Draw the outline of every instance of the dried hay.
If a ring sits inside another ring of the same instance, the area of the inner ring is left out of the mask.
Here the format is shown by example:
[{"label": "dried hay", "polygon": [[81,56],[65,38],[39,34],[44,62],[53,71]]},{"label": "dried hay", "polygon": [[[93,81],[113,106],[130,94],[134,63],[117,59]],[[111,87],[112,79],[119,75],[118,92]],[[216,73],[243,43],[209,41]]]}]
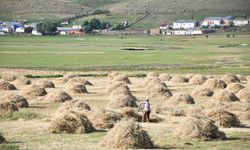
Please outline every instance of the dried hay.
[{"label": "dried hay", "polygon": [[214,93],[213,90],[212,90],[208,88],[196,87],[198,88],[196,88],[192,91],[192,95],[197,96],[201,96],[202,97],[206,96],[209,97],[213,96]]},{"label": "dried hay", "polygon": [[68,73],[64,75],[63,78],[73,78],[78,77],[78,75],[73,73]]},{"label": "dried hay", "polygon": [[240,83],[240,80],[237,76],[229,74],[224,75],[221,79],[227,84],[234,83]]},{"label": "dried hay", "polygon": [[94,127],[100,129],[108,129],[113,128],[114,124],[118,121],[121,120],[121,116],[120,114],[110,110],[102,109],[98,109],[94,111],[89,117],[89,118],[93,124]]},{"label": "dried hay", "polygon": [[114,128],[110,131],[108,133],[102,140],[100,145],[112,149],[150,149],[154,148],[154,145],[150,137],[147,133],[146,131],[142,130],[140,126],[134,122],[132,121],[120,121],[120,122],[116,124]]},{"label": "dried hay", "polygon": [[70,112],[65,112],[61,114],[60,114],[53,119],[48,128],[48,131],[51,133],[60,134],[64,133],[69,134],[78,134],[94,132],[95,130],[95,129],[92,125],[92,124],[89,120],[84,114],[78,112],[74,112],[72,111]]},{"label": "dried hay", "polygon": [[131,82],[127,76],[125,75],[119,75],[115,76],[112,80],[111,83],[119,82],[123,82],[129,84],[131,84]]},{"label": "dried hay", "polygon": [[26,78],[22,77],[23,78],[17,78],[14,82],[15,84],[22,85],[30,85],[32,83],[31,80],[30,80]]},{"label": "dried hay", "polygon": [[162,74],[160,74],[159,79],[162,81],[169,81],[173,78],[168,74],[164,73]]},{"label": "dried hay", "polygon": [[250,110],[243,112],[240,116],[239,118],[241,119],[239,120],[248,121],[250,120]]},{"label": "dried hay", "polygon": [[123,82],[115,82],[111,84],[106,88],[108,89],[105,89],[106,94],[107,93],[110,93],[114,90],[120,87],[122,87],[128,90],[129,90],[128,86]]},{"label": "dried hay", "polygon": [[158,97],[158,96],[167,98],[172,96],[173,95],[169,89],[167,88],[165,84],[151,84],[146,87],[147,89],[147,91],[150,97]]},{"label": "dried hay", "polygon": [[58,84],[64,84],[68,82],[70,78],[61,77],[63,78],[59,78],[55,79],[55,83]]},{"label": "dried hay", "polygon": [[193,98],[193,97],[186,93],[176,93],[170,98],[169,103],[172,104],[195,104],[195,102]]},{"label": "dried hay", "polygon": [[57,92],[49,93],[44,99],[45,101],[58,102],[63,102],[67,101],[72,100],[72,98],[68,93],[61,91],[55,91]]},{"label": "dried hay", "polygon": [[75,94],[79,94],[88,93],[87,89],[84,85],[80,84],[67,84],[67,88],[66,88],[68,92]]},{"label": "dried hay", "polygon": [[154,83],[164,83],[157,77],[148,77],[144,79],[142,86],[145,86],[143,87],[148,86],[149,83],[153,84]]},{"label": "dried hay", "polygon": [[11,112],[18,111],[18,110],[17,106],[13,103],[8,101],[2,101],[4,102],[0,102],[0,112],[2,113]]},{"label": "dried hay", "polygon": [[235,94],[230,92],[226,90],[222,90],[218,92],[213,95],[212,99],[213,99],[219,102],[235,102],[240,100],[235,96]]},{"label": "dried hay", "polygon": [[240,126],[240,122],[236,115],[227,111],[226,111],[222,109],[215,109],[211,111],[207,114],[208,117],[214,121],[215,121],[215,123],[219,126],[227,128],[234,127],[238,127]]},{"label": "dried hay", "polygon": [[226,83],[224,81],[216,79],[217,78],[211,78],[207,80],[206,81],[206,82],[202,84],[202,88],[215,89],[223,89],[227,87]]},{"label": "dried hay", "polygon": [[178,117],[182,117],[186,116],[186,111],[182,109],[178,108],[164,107],[160,107],[158,106],[154,108],[154,112],[157,114],[166,115]]},{"label": "dried hay", "polygon": [[200,119],[193,117],[188,117],[176,127],[173,133],[173,137],[175,138],[188,139],[198,139],[205,140],[222,139],[226,139],[225,135],[224,133],[219,131],[217,126],[215,126],[213,122],[211,120],[205,119]]},{"label": "dried hay", "polygon": [[112,72],[108,74],[108,78],[111,80],[113,80],[114,77],[122,74],[118,72]]},{"label": "dried hay", "polygon": [[6,81],[0,81],[0,90],[17,90],[17,88],[12,84]]},{"label": "dried hay", "polygon": [[64,102],[58,109],[57,108],[56,114],[60,114],[64,112],[65,111],[73,111],[82,112],[82,113],[91,111],[91,107],[83,100],[78,99],[74,99],[72,100]]},{"label": "dried hay", "polygon": [[159,75],[157,73],[153,72],[149,72],[146,76],[146,78],[157,78]]},{"label": "dried hay", "polygon": [[40,96],[45,96],[47,93],[44,87],[38,86],[40,85],[30,85],[26,87],[25,87],[22,92],[22,95],[23,93],[25,97],[30,97],[32,98]]},{"label": "dried hay", "polygon": [[241,90],[236,94],[238,98],[242,101],[249,101],[250,103],[250,88],[245,88]]},{"label": "dried hay", "polygon": [[121,86],[117,88],[112,91],[110,95],[112,95],[112,97],[114,97],[121,94],[131,94],[131,92],[127,86]]},{"label": "dried hay", "polygon": [[86,79],[79,77],[75,77],[73,78],[69,78],[69,80],[67,82],[71,84],[80,83],[78,84],[89,85],[93,85],[91,82]]},{"label": "dried hay", "polygon": [[45,79],[42,79],[40,80],[36,83],[44,88],[55,88],[55,86],[53,82],[49,80]]},{"label": "dried hay", "polygon": [[5,95],[2,99],[4,101],[8,101],[16,105],[18,109],[19,108],[28,108],[29,106],[28,101],[22,96],[15,94],[7,94],[9,95]]},{"label": "dried hay", "polygon": [[173,77],[170,81],[170,83],[176,84],[179,83],[186,83],[190,80],[188,78],[179,76],[177,76]]},{"label": "dried hay", "polygon": [[194,84],[200,85],[204,83],[205,83],[205,82],[207,79],[207,77],[202,75],[194,75],[189,81],[189,83]]},{"label": "dried hay", "polygon": [[130,119],[134,119],[136,121],[141,121],[142,120],[142,116],[138,114],[134,108],[129,107],[125,107],[121,109],[120,108],[119,113],[120,113],[122,118],[124,118],[128,120]]},{"label": "dried hay", "polygon": [[3,79],[5,81],[12,81],[16,80],[17,76],[15,75],[10,74],[6,74],[2,76],[1,79]]},{"label": "dried hay", "polygon": [[117,109],[125,107],[137,107],[136,101],[137,101],[136,97],[135,97],[130,93],[125,93],[117,94],[119,95],[113,93],[113,94],[110,95],[110,99],[111,99],[108,104],[107,106],[108,108]]},{"label": "dried hay", "polygon": [[247,78],[244,76],[239,74],[237,75],[236,76],[240,79],[241,83],[243,81],[247,81]]},{"label": "dried hay", "polygon": [[227,90],[230,92],[234,93],[235,94],[236,94],[241,90],[245,87],[244,86],[238,83],[232,83],[228,85],[226,89]]}]

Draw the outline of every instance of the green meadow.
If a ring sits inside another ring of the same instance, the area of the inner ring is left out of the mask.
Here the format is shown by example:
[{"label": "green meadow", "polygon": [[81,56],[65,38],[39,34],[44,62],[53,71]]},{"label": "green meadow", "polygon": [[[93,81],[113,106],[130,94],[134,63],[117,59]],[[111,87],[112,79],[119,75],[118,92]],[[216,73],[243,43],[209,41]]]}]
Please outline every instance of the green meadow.
[{"label": "green meadow", "polygon": [[202,36],[169,37],[165,36],[79,36],[4,36],[0,37],[0,67],[17,68],[27,68],[34,69],[38,68],[64,70],[98,70],[102,69],[135,70],[154,70],[174,72],[207,73],[235,73],[250,74],[250,35],[237,35],[229,38],[224,35],[209,35],[208,37]]}]

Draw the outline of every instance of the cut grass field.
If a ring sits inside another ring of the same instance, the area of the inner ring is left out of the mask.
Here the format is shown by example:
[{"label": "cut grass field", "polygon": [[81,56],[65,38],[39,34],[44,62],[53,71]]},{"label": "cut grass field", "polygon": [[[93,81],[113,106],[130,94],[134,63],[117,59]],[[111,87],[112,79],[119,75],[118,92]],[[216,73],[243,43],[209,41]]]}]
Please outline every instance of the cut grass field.
[{"label": "cut grass field", "polygon": [[[249,35],[236,35],[236,38],[228,38],[225,36],[209,36],[207,39],[205,36],[189,37],[174,37],[152,36],[83,36],[79,37],[73,36],[8,36],[0,37],[0,67],[21,68],[28,68],[32,69],[39,68],[65,70],[106,70],[110,69],[127,70],[166,70],[176,72],[180,71],[195,72],[222,73],[230,72],[235,73],[250,74],[249,68],[250,60],[250,48]],[[132,49],[130,50],[122,50],[124,49]],[[138,51],[135,49],[143,49]]]}]

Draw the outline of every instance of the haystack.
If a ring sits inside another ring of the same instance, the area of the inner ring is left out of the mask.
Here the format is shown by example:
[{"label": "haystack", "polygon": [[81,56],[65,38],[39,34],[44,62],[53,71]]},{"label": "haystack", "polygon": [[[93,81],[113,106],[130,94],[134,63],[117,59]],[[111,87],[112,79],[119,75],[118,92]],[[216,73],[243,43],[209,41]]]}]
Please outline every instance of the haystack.
[{"label": "haystack", "polygon": [[202,75],[194,75],[189,81],[189,83],[194,84],[200,85],[204,83],[205,83],[205,82],[207,79],[207,77]]},{"label": "haystack", "polygon": [[159,75],[157,73],[153,72],[149,72],[146,76],[146,78],[157,78]]},{"label": "haystack", "polygon": [[114,97],[121,94],[131,94],[131,93],[130,89],[126,86],[121,86],[117,88],[112,91],[110,95],[112,95],[112,97]]},{"label": "haystack", "polygon": [[244,76],[239,74],[237,75],[236,76],[240,79],[241,83],[243,81],[247,81],[247,78]]},{"label": "haystack", "polygon": [[171,98],[169,101],[171,104],[194,104],[195,102],[193,98],[193,97],[186,93],[175,93]]},{"label": "haystack", "polygon": [[213,90],[212,90],[208,88],[196,87],[198,88],[196,88],[192,91],[192,95],[197,96],[201,96],[201,97],[205,96],[209,97],[213,96],[214,93]]},{"label": "haystack", "polygon": [[142,121],[142,116],[141,115],[137,113],[135,109],[130,107],[125,107],[121,109],[120,108],[119,113],[120,113],[122,118],[124,118],[128,120],[133,119],[136,121]]},{"label": "haystack", "polygon": [[142,86],[144,86],[144,87],[151,83],[151,84],[158,83],[165,83],[162,81],[157,77],[148,77],[144,79]]},{"label": "haystack", "polygon": [[212,120],[216,122],[215,123],[219,126],[227,128],[234,127],[238,127],[240,126],[240,122],[236,115],[234,114],[229,112],[222,109],[217,109],[213,110],[206,115]]},{"label": "haystack", "polygon": [[3,137],[1,133],[0,134],[0,144],[4,143],[5,142],[5,138]]},{"label": "haystack", "polygon": [[118,72],[112,72],[108,74],[108,78],[111,80],[113,80],[114,77],[122,74]]},{"label": "haystack", "polygon": [[92,125],[92,124],[89,120],[84,114],[78,112],[74,112],[72,111],[70,112],[65,112],[61,114],[60,114],[53,119],[48,128],[48,130],[50,133],[63,134],[61,133],[72,134],[78,134],[94,132],[95,130],[95,129]]},{"label": "haystack", "polygon": [[207,140],[220,139],[224,139],[226,138],[224,133],[219,131],[217,126],[215,126],[213,122],[211,120],[205,119],[200,119],[193,117],[189,117],[184,120],[177,126],[173,132],[173,136],[174,138],[189,139],[196,139]]},{"label": "haystack", "polygon": [[68,82],[70,78],[61,77],[63,78],[59,78],[55,79],[55,83],[58,84],[64,84]]},{"label": "haystack", "polygon": [[14,82],[15,84],[24,85],[30,85],[32,83],[31,80],[30,80],[26,78],[22,77],[23,78],[17,78]]},{"label": "haystack", "polygon": [[233,94],[237,94],[240,90],[244,88],[244,86],[238,83],[232,83],[228,85],[226,89],[227,90],[230,92],[235,93]]},{"label": "haystack", "polygon": [[28,108],[29,106],[28,101],[22,96],[15,94],[7,94],[9,95],[5,95],[2,99],[3,101],[7,101],[11,102],[17,106],[17,108]]},{"label": "haystack", "polygon": [[36,85],[30,85],[24,88],[26,89],[23,89],[22,94],[24,94],[25,97],[32,97],[32,98],[40,96],[45,96],[47,93],[44,87],[43,87]]},{"label": "haystack", "polygon": [[167,98],[172,96],[173,95],[169,89],[163,84],[153,84],[151,85],[151,84],[146,87],[147,89],[147,91],[151,98],[152,97],[156,97],[160,96],[161,97],[165,97]]},{"label": "haystack", "polygon": [[162,74],[160,74],[159,79],[162,81],[169,81],[173,78],[168,74],[164,73]]},{"label": "haystack", "polygon": [[236,94],[238,98],[242,101],[249,101],[250,103],[250,88],[245,88],[241,90]]},{"label": "haystack", "polygon": [[181,83],[186,83],[190,80],[188,78],[179,76],[176,76],[174,77],[169,81],[174,84]]},{"label": "haystack", "polygon": [[77,83],[85,85],[93,85],[91,82],[84,78],[79,77],[75,77],[73,78],[69,78],[68,83],[73,84]]},{"label": "haystack", "polygon": [[10,112],[18,111],[18,110],[17,106],[13,103],[8,101],[2,101],[4,102],[0,102],[0,111],[1,113]]},{"label": "haystack", "polygon": [[114,90],[120,87],[122,87],[128,90],[129,90],[129,87],[123,82],[115,82],[111,84],[106,88],[108,89],[105,89],[105,92],[110,93]]},{"label": "haystack", "polygon": [[228,74],[224,75],[221,79],[227,84],[234,83],[240,83],[240,79],[235,75]]},{"label": "haystack", "polygon": [[213,95],[212,99],[213,99],[218,102],[232,102],[239,101],[239,100],[235,95],[235,94],[230,92],[226,90],[222,90],[218,92]]},{"label": "haystack", "polygon": [[17,88],[12,84],[6,81],[0,81],[0,90],[17,90]]},{"label": "haystack", "polygon": [[145,82],[145,86],[148,88],[150,88],[155,85],[157,85],[162,86],[160,85],[167,87],[165,83],[158,78],[150,78],[149,80]]},{"label": "haystack", "polygon": [[47,95],[44,99],[45,101],[58,102],[63,102],[67,101],[72,100],[72,97],[67,93],[63,91],[55,91],[57,92],[52,92]]},{"label": "haystack", "polygon": [[113,111],[104,109],[98,109],[94,111],[89,117],[89,118],[93,124],[94,127],[100,129],[108,129],[112,128],[117,121],[121,120],[121,118],[120,114],[117,113]]},{"label": "haystack", "polygon": [[129,84],[131,84],[131,82],[127,76],[125,75],[118,75],[116,76],[115,76],[111,82],[111,83],[118,82],[123,82]]},{"label": "haystack", "polygon": [[150,149],[154,148],[154,145],[151,139],[147,133],[146,131],[142,130],[140,126],[134,122],[132,121],[120,121],[120,122],[116,124],[114,128],[110,131],[108,133],[102,140],[100,145],[111,149]]},{"label": "haystack", "polygon": [[240,120],[249,121],[250,119],[250,110],[243,112],[240,116]]},{"label": "haystack", "polygon": [[207,80],[205,80],[207,81],[202,84],[202,88],[217,89],[223,89],[227,87],[226,83],[224,81],[216,79],[217,78],[211,78]]},{"label": "haystack", "polygon": [[74,84],[70,85],[72,84],[67,84],[67,88],[66,88],[68,92],[75,94],[79,94],[88,93],[87,89],[84,85],[80,84]]},{"label": "haystack", "polygon": [[49,80],[45,79],[42,79],[38,81],[37,84],[45,88],[55,88],[55,86],[53,82]]},{"label": "haystack", "polygon": [[111,100],[109,102],[107,106],[108,108],[117,109],[125,107],[137,107],[136,100],[137,102],[136,98],[137,97],[135,97],[130,93],[123,93],[119,94],[111,94],[110,97]]},{"label": "haystack", "polygon": [[5,74],[7,75],[3,75],[1,78],[5,81],[12,81],[16,80],[17,76],[15,75],[9,74]]},{"label": "haystack", "polygon": [[63,78],[73,78],[78,77],[78,75],[73,73],[68,73],[64,75]]},{"label": "haystack", "polygon": [[74,99],[72,100],[64,102],[58,109],[57,108],[56,114],[60,114],[65,111],[73,111],[82,112],[82,113],[91,111],[91,107],[83,100],[78,99]]}]

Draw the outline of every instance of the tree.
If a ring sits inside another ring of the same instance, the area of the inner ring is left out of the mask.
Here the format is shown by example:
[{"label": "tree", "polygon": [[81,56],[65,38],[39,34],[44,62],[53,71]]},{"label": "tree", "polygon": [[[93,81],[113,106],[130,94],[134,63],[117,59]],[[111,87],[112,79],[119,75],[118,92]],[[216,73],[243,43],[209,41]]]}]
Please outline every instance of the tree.
[{"label": "tree", "polygon": [[87,26],[89,23],[89,21],[87,20],[85,20],[82,25],[83,26]]},{"label": "tree", "polygon": [[90,33],[94,30],[92,28],[89,24],[85,26],[84,29],[85,33]]},{"label": "tree", "polygon": [[111,25],[109,22],[103,22],[101,25],[101,29],[107,29],[112,26]]},{"label": "tree", "polygon": [[95,18],[94,18],[92,19],[91,19],[90,23],[89,23],[93,30],[94,29],[101,29],[101,21]]},{"label": "tree", "polygon": [[58,22],[41,22],[43,23],[39,23],[37,26],[37,31],[42,33],[44,35],[49,35],[54,34],[57,29],[57,28],[59,24]]}]

